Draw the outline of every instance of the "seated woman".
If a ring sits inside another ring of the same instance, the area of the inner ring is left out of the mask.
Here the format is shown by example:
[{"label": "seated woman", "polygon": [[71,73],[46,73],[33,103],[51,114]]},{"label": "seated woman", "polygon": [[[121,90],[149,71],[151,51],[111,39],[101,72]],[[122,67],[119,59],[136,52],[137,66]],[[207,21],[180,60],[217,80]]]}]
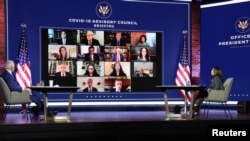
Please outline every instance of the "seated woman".
[{"label": "seated woman", "polygon": [[94,64],[89,64],[87,67],[86,71],[84,75],[85,76],[92,77],[96,77],[100,76],[97,72],[95,68]]},{"label": "seated woman", "polygon": [[118,62],[117,61],[114,65],[112,72],[111,71],[110,76],[125,76],[126,78],[126,73],[124,72],[122,67],[120,63]]},{"label": "seated woman", "polygon": [[68,60],[69,58],[68,53],[67,55],[67,50],[65,46],[61,46],[59,49],[59,54],[56,54],[56,60]]},{"label": "seated woman", "polygon": [[138,57],[137,56],[137,61],[150,61],[150,57],[148,51],[149,50],[145,47],[143,47],[140,49],[140,53]]},{"label": "seated woman", "polygon": [[194,113],[195,111],[194,115],[198,115],[199,114],[199,110],[201,106],[201,105],[206,97],[208,96],[210,91],[212,90],[210,89],[217,90],[224,90],[223,81],[223,77],[222,70],[218,67],[213,67],[211,71],[211,74],[212,78],[210,86],[207,90],[203,90],[199,91],[198,95],[197,96],[196,100],[194,104]]},{"label": "seated woman", "polygon": [[137,45],[137,46],[150,47],[150,46],[147,42],[146,43],[147,39],[146,35],[141,35],[139,39],[139,41]]}]

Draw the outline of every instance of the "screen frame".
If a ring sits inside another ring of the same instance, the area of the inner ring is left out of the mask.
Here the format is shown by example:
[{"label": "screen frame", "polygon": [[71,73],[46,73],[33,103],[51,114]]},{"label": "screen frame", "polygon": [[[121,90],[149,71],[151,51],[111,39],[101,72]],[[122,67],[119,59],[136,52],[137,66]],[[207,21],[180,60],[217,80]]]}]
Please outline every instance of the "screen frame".
[{"label": "screen frame", "polygon": [[[131,89],[132,86],[128,86],[126,89],[127,91],[121,93],[126,94],[130,94],[130,95],[134,93],[138,94],[147,93],[158,92],[158,89],[154,86],[162,84],[162,57],[161,52],[163,44],[162,41],[163,36],[163,32],[155,31],[131,31],[127,30],[123,31],[119,30],[102,30],[98,29],[99,32],[103,31],[104,33],[109,32],[118,32],[135,33],[139,32],[150,33],[154,33],[155,35],[155,42],[156,46],[154,47],[148,47],[151,48],[155,48],[155,49],[154,55],[157,56],[161,57],[153,61],[150,62],[154,64],[152,67],[153,71],[153,73],[150,78],[137,78],[132,74],[135,74],[131,71],[129,73],[129,77],[126,79],[130,79],[130,83],[134,84],[142,84],[143,80],[154,83],[154,85],[150,85],[152,84],[138,86],[135,90]],[[46,44],[48,47],[52,43],[49,43],[49,37],[48,33],[44,33],[49,29],[53,29],[66,30],[68,31],[73,30],[81,30],[85,31],[90,29],[83,29],[79,28],[71,29],[63,27],[40,27],[41,48],[42,58],[43,61],[41,62],[42,66],[41,65],[42,70],[44,70],[49,69],[44,66],[46,66],[50,67],[44,63],[47,57],[49,59],[48,55],[48,51],[46,51]],[[50,76],[46,77],[46,75],[45,71],[41,72],[41,77],[45,82],[45,85],[49,85],[46,82],[47,82],[52,79],[54,80],[55,84],[56,84],[60,81],[71,82],[71,83],[66,83],[66,85],[71,86],[77,86],[79,85],[77,71],[77,63],[75,63],[74,71],[77,73],[75,73],[76,79],[74,76],[73,79],[72,79],[68,78],[61,79],[57,78],[50,77]],[[133,60],[128,60],[130,64],[142,63],[144,62],[136,62]],[[105,91],[103,92],[98,92],[98,94],[106,93],[113,94],[115,94],[109,91]],[[131,45],[130,48],[135,48],[140,47],[135,45]],[[87,45],[83,45],[82,43],[78,44],[77,43],[75,44],[81,46],[79,47],[85,46],[89,46]],[[135,69],[137,68],[132,65],[130,70],[134,70]],[[72,83],[73,80],[75,78],[76,82]],[[105,84],[103,89],[104,89],[108,86],[105,86]],[[104,72],[104,77],[107,77]],[[52,45],[56,46],[53,42]],[[73,46],[71,45],[64,45],[67,46]],[[95,53],[97,52],[95,47]],[[82,93],[79,90],[78,93]],[[105,45],[103,45],[104,47],[105,49]],[[106,45],[107,47],[110,45]],[[78,61],[82,61],[75,59]],[[106,63],[110,63],[112,62],[108,62]],[[122,62],[120,63],[124,63],[126,62]],[[104,82],[105,82],[105,78],[104,78]],[[101,47],[102,45],[98,46]]]}]

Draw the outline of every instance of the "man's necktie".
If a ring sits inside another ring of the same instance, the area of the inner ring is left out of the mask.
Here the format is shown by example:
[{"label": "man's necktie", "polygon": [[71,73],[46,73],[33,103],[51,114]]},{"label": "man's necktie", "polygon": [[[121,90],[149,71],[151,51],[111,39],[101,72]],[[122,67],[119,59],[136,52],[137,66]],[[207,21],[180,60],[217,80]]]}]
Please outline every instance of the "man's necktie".
[{"label": "man's necktie", "polygon": [[120,46],[120,41],[117,41],[117,46]]},{"label": "man's necktie", "polygon": [[92,92],[92,88],[89,88],[89,92]]},{"label": "man's necktie", "polygon": [[120,61],[120,55],[118,53],[117,57],[117,61]]}]

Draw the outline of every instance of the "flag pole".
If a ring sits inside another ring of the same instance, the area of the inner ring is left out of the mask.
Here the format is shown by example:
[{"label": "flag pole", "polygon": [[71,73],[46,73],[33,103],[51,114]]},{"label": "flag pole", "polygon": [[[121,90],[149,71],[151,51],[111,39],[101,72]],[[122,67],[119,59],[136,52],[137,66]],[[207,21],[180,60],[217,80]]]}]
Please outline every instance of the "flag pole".
[{"label": "flag pole", "polygon": [[[186,44],[187,30],[183,30],[182,35],[183,33],[183,46],[184,50],[185,54],[184,52],[184,57],[188,59],[185,61],[188,61],[188,63],[185,64],[184,68],[185,67],[188,67],[186,65],[188,65],[189,65],[189,55],[188,49],[186,45]],[[186,83],[186,85],[190,83],[190,81],[189,79]]]},{"label": "flag pole", "polygon": [[[189,53],[188,55],[188,50],[186,46],[186,40],[187,34],[187,30],[183,30],[182,35],[183,33],[183,46],[185,53],[184,54],[187,59],[188,57],[187,61],[189,62],[189,56],[188,58]],[[186,84],[188,83],[190,82],[186,82]],[[189,63],[188,62],[188,64],[189,64]],[[186,66],[185,65],[185,67],[186,67]]]},{"label": "flag pole", "polygon": [[[177,86],[184,86],[191,85],[190,80],[190,71],[189,62],[190,64],[189,56],[190,56],[189,52],[189,48],[187,46],[187,40],[188,30],[182,30],[182,35],[183,35],[182,39],[183,39],[181,44],[182,46],[180,50],[180,53],[178,65],[176,75],[175,82]],[[181,96],[184,100],[185,104],[190,101],[190,92],[187,92],[187,94],[184,90],[180,90],[178,91]],[[186,112],[186,109],[183,110]]]},{"label": "flag pole", "polygon": [[[20,42],[19,47],[16,65],[16,77],[17,81],[22,88],[24,88],[28,86],[31,86],[31,82],[30,67],[29,61],[27,55],[28,57],[27,47],[26,43],[25,30],[27,27],[27,25],[23,23],[19,25],[22,29],[21,38]],[[28,108],[26,106],[26,104],[22,104],[22,108],[24,109]]]},{"label": "flag pole", "polygon": [[[182,35],[183,33],[183,44],[184,58],[186,58],[186,62],[187,61],[189,62],[188,51],[186,44],[186,42],[187,30],[183,30]],[[184,94],[184,113],[187,114],[187,107],[186,109],[188,102],[188,95],[189,91],[185,91]],[[191,79],[187,79],[184,85],[189,86],[187,85],[191,85],[190,80]],[[185,62],[184,68],[186,69],[188,64],[190,63],[186,63]]]},{"label": "flag pole", "polygon": [[22,29],[20,41],[19,46],[17,58],[16,73],[16,78],[20,86],[24,88],[30,86],[31,86],[32,82],[31,75],[30,65],[29,54],[27,45],[27,41],[26,37],[25,30],[27,27],[28,26],[24,23],[20,24],[20,26]]}]

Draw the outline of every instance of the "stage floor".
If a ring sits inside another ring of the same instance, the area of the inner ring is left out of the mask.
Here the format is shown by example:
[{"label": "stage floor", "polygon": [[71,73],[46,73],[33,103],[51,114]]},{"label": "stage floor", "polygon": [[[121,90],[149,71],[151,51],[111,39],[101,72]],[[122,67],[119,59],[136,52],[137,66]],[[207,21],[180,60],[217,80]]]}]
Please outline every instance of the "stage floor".
[{"label": "stage floor", "polygon": [[[209,114],[207,118],[203,115],[203,110],[201,110],[200,115],[197,116],[191,119],[189,118],[183,118],[179,117],[173,118],[167,118],[165,110],[147,111],[94,111],[76,111],[71,113],[71,117],[70,121],[62,120],[50,120],[46,122],[44,120],[44,115],[40,115],[39,117],[33,117],[32,115],[31,119],[26,120],[28,119],[25,115],[21,114],[18,112],[9,112],[6,117],[5,121],[0,124],[33,124],[40,123],[38,124],[55,123],[69,123],[90,122],[114,122],[145,121],[160,121],[181,120],[234,120],[250,120],[250,114],[241,114],[239,113],[235,110],[231,110],[232,118],[227,117],[222,109],[213,109],[209,111]],[[68,114],[64,111],[59,111],[57,115],[58,116],[65,116]]]},{"label": "stage floor", "polygon": [[[154,140],[159,137],[181,139],[185,135],[187,139],[192,139],[196,136],[202,136],[201,140],[206,140],[210,135],[210,128],[239,128],[248,130],[250,123],[250,114],[240,114],[234,109],[230,110],[233,118],[226,117],[224,111],[221,109],[214,109],[210,110],[208,118],[204,118],[202,109],[200,115],[192,119],[180,118],[166,118],[166,114],[164,110],[155,109],[157,110],[123,110],[119,111],[105,110],[97,110],[93,111],[89,110],[82,111],[78,110],[72,112],[70,121],[53,121],[45,122],[42,115],[39,117],[34,117],[30,120],[18,112],[9,112],[6,119],[0,126],[0,141],[15,140],[23,140],[27,141],[35,139],[37,141],[47,139],[68,139],[72,140],[77,139],[84,139],[92,141],[102,140],[106,139],[110,141],[135,141],[139,140],[144,141],[149,139]],[[67,114],[65,111],[59,109],[58,115],[63,116]]]}]

